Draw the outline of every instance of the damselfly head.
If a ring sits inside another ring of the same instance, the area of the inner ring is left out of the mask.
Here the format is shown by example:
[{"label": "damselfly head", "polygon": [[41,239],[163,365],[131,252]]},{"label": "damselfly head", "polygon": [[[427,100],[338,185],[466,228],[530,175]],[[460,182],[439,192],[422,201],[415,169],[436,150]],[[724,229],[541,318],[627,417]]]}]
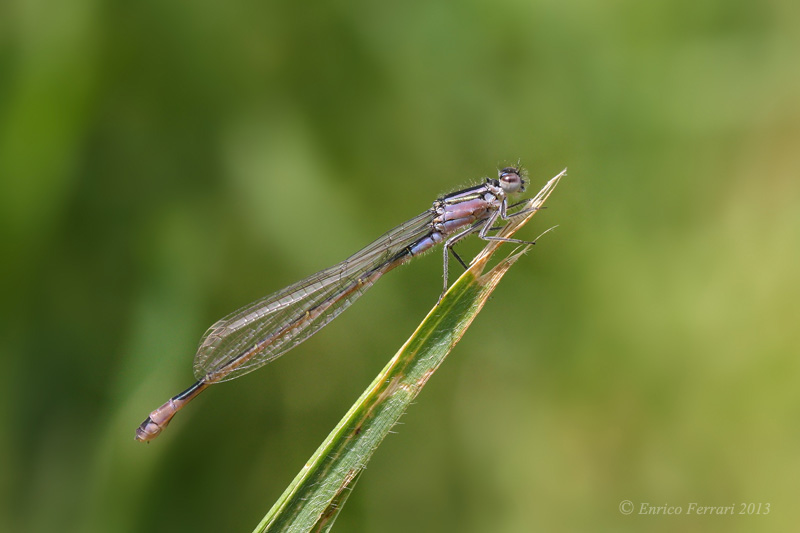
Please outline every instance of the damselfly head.
[{"label": "damselfly head", "polygon": [[521,169],[511,167],[507,167],[498,171],[498,178],[499,186],[507,193],[513,193],[525,191],[525,181],[522,175]]}]

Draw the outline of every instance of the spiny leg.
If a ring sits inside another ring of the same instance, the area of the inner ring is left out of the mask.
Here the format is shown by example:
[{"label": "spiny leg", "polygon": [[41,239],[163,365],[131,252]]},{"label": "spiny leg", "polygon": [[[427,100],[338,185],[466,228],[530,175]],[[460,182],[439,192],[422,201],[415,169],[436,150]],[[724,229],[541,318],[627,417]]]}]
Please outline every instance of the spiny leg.
[{"label": "spiny leg", "polygon": [[479,220],[466,229],[452,236],[444,243],[443,250],[443,290],[437,302],[440,302],[448,288],[449,253],[452,252],[466,270],[468,267],[464,261],[452,249],[454,244],[468,235],[476,231],[484,221]]},{"label": "spiny leg", "polygon": [[[524,209],[514,213],[501,213],[499,217],[503,220],[508,220],[522,215],[526,215],[532,212],[540,210],[546,207],[532,207],[530,208]],[[523,203],[525,203],[529,200],[524,200],[522,201],[507,207],[507,209],[511,209]],[[501,226],[496,226],[492,227],[487,231],[497,231],[503,228],[502,224]]]},{"label": "spiny leg", "polygon": [[450,247],[450,251],[452,254],[456,259],[463,267],[466,270],[468,267],[461,257],[456,252],[454,247]]},{"label": "spiny leg", "polygon": [[[494,236],[488,235],[488,232],[493,230],[493,225],[496,221],[498,217],[500,217],[506,220],[519,214],[525,211],[525,210],[519,213],[515,213],[507,216],[505,198],[500,210],[494,212],[485,222],[479,233],[479,237],[484,240],[522,244],[528,244],[535,245],[535,241],[525,241],[525,240]],[[535,209],[532,208],[530,211]]]}]

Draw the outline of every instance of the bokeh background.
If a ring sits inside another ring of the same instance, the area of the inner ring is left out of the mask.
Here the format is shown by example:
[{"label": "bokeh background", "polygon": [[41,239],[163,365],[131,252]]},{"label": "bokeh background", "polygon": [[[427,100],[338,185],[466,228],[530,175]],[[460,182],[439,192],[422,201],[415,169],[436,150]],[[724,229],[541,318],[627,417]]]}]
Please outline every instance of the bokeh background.
[{"label": "bokeh background", "polygon": [[[134,430],[148,412],[192,382],[191,363],[197,341],[210,324],[236,308],[342,259],[390,228],[425,209],[436,196],[476,182],[518,158],[529,171],[532,192],[565,166],[570,173],[526,231],[530,239],[550,225],[561,225],[511,270],[471,329],[374,457],[337,522],[336,530],[373,532],[430,531],[788,531],[800,523],[800,63],[800,4],[791,0],[369,2],[142,2],[15,0],[0,5],[0,218],[2,285],[0,403],[0,531],[21,532],[251,531],[329,431],[437,300],[442,262],[434,253],[390,274],[324,331],[267,368],[204,393],[150,446],[133,442]],[[762,515],[686,516],[690,503],[718,506],[761,504]],[[640,516],[641,503],[682,508],[682,516]],[[618,510],[625,499],[636,507],[629,517]],[[473,241],[460,249],[468,256],[481,246]]]}]

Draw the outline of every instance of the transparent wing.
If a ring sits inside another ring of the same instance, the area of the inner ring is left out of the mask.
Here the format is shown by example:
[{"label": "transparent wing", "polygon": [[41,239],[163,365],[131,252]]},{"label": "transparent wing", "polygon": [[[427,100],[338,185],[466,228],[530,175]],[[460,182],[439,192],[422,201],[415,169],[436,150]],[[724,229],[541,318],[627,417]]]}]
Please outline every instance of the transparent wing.
[{"label": "transparent wing", "polygon": [[324,270],[240,309],[211,326],[201,340],[194,362],[194,373],[197,380],[227,381],[245,374],[268,363],[310,337],[350,305],[386,271],[409,258],[391,260],[405,248],[431,232],[430,223],[434,216],[433,210],[429,210],[391,230],[366,247],[342,262]]}]

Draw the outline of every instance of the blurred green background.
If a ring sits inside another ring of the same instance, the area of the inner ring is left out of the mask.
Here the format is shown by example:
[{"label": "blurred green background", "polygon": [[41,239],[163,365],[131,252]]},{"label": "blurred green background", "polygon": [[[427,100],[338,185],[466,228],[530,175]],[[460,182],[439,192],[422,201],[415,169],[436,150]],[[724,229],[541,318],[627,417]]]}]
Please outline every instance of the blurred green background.
[{"label": "blurred green background", "polygon": [[[561,225],[511,270],[470,330],[369,465],[335,526],[337,531],[787,531],[800,523],[800,274],[800,5],[795,1],[524,2],[511,0],[460,2],[135,2],[13,0],[0,6],[0,236],[3,242],[0,399],[0,531],[22,532],[250,531],[351,404],[434,304],[440,290],[441,260],[435,252],[389,275],[324,331],[267,368],[204,393],[150,446],[133,442],[134,429],[151,410],[192,382],[191,363],[197,341],[210,324],[236,308],[342,259],[390,228],[427,208],[436,196],[473,183],[521,157],[534,191],[566,165],[570,173],[524,233],[531,238],[550,225]],[[714,506],[760,503],[767,516],[686,516],[690,502]],[[642,503],[682,507],[683,516],[639,516]],[[630,517],[618,510],[624,499],[637,508]],[[467,256],[481,247],[474,241],[460,248]]]}]

